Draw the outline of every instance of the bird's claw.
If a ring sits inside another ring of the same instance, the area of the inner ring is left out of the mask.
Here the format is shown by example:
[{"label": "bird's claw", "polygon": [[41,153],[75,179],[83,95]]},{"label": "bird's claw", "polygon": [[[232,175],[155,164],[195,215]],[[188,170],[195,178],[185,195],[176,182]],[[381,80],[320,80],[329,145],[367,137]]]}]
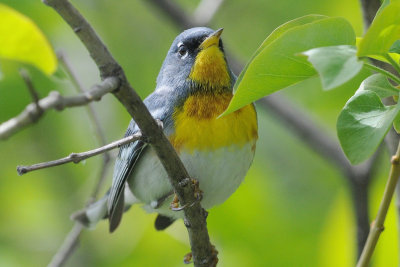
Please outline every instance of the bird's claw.
[{"label": "bird's claw", "polygon": [[192,183],[194,186],[194,196],[197,201],[201,201],[201,200],[203,196],[203,192],[200,188],[199,185],[199,181],[195,179],[191,179]]},{"label": "bird's claw", "polygon": [[190,179],[192,184],[194,187],[194,196],[196,200],[194,202],[190,203],[188,203],[180,207],[179,200],[175,192],[173,200],[170,205],[171,210],[176,211],[180,211],[187,207],[191,207],[202,200],[203,194],[202,190],[200,190],[199,185],[199,181],[195,179]]},{"label": "bird's claw", "polygon": [[181,210],[181,208],[179,206],[179,200],[177,195],[175,194],[177,193],[174,193],[174,197],[170,205],[171,210],[176,211]]},{"label": "bird's claw", "polygon": [[[213,267],[217,266],[218,260],[219,262],[218,256],[218,252],[213,244],[212,246],[211,244],[211,249],[212,249],[211,253],[212,259],[211,257],[212,262],[208,265],[212,267]],[[184,256],[184,260],[183,260],[185,264],[189,264],[193,262],[192,261],[193,256],[191,251]]]},{"label": "bird's claw", "polygon": [[184,264],[190,264],[192,261],[192,252],[187,253],[184,257]]}]

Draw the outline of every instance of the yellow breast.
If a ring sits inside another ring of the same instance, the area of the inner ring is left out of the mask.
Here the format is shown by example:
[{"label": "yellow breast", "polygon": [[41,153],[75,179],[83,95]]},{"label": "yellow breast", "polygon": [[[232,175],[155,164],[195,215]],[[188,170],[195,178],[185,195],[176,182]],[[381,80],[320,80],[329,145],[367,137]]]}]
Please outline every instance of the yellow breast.
[{"label": "yellow breast", "polygon": [[182,107],[176,109],[173,116],[175,124],[175,133],[169,137],[176,150],[184,149],[192,152],[196,150],[213,150],[222,147],[229,147],[233,145],[242,146],[250,142],[254,142],[258,138],[256,113],[253,105],[248,105],[237,111],[221,118],[216,119],[227,107],[232,96],[231,92],[222,94],[196,94],[189,97],[185,102]]}]

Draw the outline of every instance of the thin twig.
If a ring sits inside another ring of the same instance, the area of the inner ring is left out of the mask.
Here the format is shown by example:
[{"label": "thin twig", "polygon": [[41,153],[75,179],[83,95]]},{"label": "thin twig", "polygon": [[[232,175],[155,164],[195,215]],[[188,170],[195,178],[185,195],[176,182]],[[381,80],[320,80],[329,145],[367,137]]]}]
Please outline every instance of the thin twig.
[{"label": "thin twig", "polygon": [[0,140],[5,139],[25,127],[35,122],[43,115],[44,111],[51,109],[62,110],[67,107],[72,107],[81,106],[93,101],[99,101],[104,95],[113,91],[118,88],[119,80],[117,77],[109,77],[97,85],[93,86],[91,90],[83,94],[69,97],[63,97],[59,92],[55,91],[50,92],[48,96],[40,100],[37,105],[34,103],[29,104],[21,114],[7,121],[0,124]]},{"label": "thin twig", "polygon": [[364,63],[364,66],[369,69],[373,71],[379,72],[380,73],[384,75],[392,80],[398,84],[400,84],[400,78],[390,72],[383,69],[374,65],[368,63]]},{"label": "thin twig", "polygon": [[[88,114],[93,126],[98,140],[98,144],[101,146],[105,146],[107,142],[105,136],[104,131],[102,127],[97,113],[96,112],[92,103],[87,103],[89,104],[85,106]],[[64,67],[69,76],[70,76],[71,80],[78,92],[83,93],[86,91],[77,76],[64,53],[60,52],[58,54],[59,61]],[[111,158],[110,153],[107,152],[103,153],[103,166],[100,173],[100,177],[91,195],[91,199],[95,199],[105,179],[106,170],[108,169],[108,165]]]},{"label": "thin twig", "polygon": [[171,0],[146,0],[148,1],[144,1],[144,3],[151,3],[157,8],[164,14],[173,19],[173,22],[182,30],[190,28],[197,26],[191,19],[189,19],[182,8]]},{"label": "thin twig", "polygon": [[392,66],[397,72],[396,75],[398,76],[400,73],[400,67],[399,63],[395,61],[391,55],[387,53],[387,54],[384,55],[384,56]]},{"label": "thin twig", "polygon": [[223,4],[224,0],[202,0],[198,5],[193,14],[194,20],[196,25],[207,25],[210,23],[214,16],[218,11],[222,4]]},{"label": "thin twig", "polygon": [[113,142],[107,145],[91,150],[83,152],[77,153],[72,153],[68,156],[63,158],[51,161],[36,164],[28,166],[18,166],[17,169],[18,174],[21,175],[25,174],[29,172],[37,170],[56,166],[72,162],[74,163],[78,163],[83,160],[103,153],[121,146],[141,139],[142,135],[139,133],[132,135]]},{"label": "thin twig", "polygon": [[[127,80],[121,66],[117,63],[91,26],[71,3],[66,0],[44,0],[44,3],[50,6],[66,21],[88,50],[92,58],[100,70],[100,74],[103,79],[108,77],[117,75],[121,82],[118,90],[113,92],[115,97],[121,102],[140,128],[142,133],[148,140],[152,146],[165,169],[168,175],[169,180],[182,206],[186,204],[195,202],[195,186],[192,184],[187,184],[181,183],[190,176],[189,175],[174,149],[159,126],[149,112],[138,95],[133,89]],[[184,209],[184,215],[189,227],[187,227],[195,266],[207,266],[216,261],[216,257],[209,239],[206,222],[206,213],[199,203]]]},{"label": "thin twig", "polygon": [[[87,112],[90,118],[95,129],[95,132],[98,139],[99,145],[104,145],[106,144],[106,140],[103,129],[101,127],[99,119],[92,103],[89,103],[89,104],[85,106],[87,110]],[[65,54],[60,52],[58,55],[59,61],[64,67],[69,76],[70,76],[71,80],[78,92],[83,93],[86,91],[73,70],[65,55]],[[109,156],[106,152],[103,156],[108,157]]]},{"label": "thin twig", "polygon": [[24,81],[27,86],[29,92],[31,96],[33,103],[35,103],[37,106],[39,101],[39,96],[36,90],[30,77],[28,72],[24,69],[20,69],[19,72],[20,75]]},{"label": "thin twig", "polygon": [[368,266],[378,240],[381,233],[384,229],[384,222],[397,184],[400,174],[400,141],[396,153],[391,160],[391,167],[388,180],[385,188],[384,193],[375,221],[372,223],[368,238],[360,258],[357,264],[357,267],[366,267]]},{"label": "thin twig", "polygon": [[[79,239],[81,234],[84,229],[83,225],[79,222],[75,222],[70,232],[66,236],[62,244],[48,265],[48,267],[60,267],[64,265],[76,247],[79,243]],[[103,162],[103,165],[99,177],[91,195],[90,196],[85,206],[87,206],[94,202],[98,195],[100,190],[101,186],[105,179],[109,165],[110,160],[105,158],[107,161]]]},{"label": "thin twig", "polygon": [[38,121],[38,120],[42,115],[44,111],[41,108],[39,104],[39,100],[40,100],[39,96],[34,86],[30,76],[28,72],[24,69],[20,69],[19,72],[20,75],[26,85],[28,90],[36,109],[36,112],[33,113],[36,114],[31,116],[31,120],[34,122]]},{"label": "thin twig", "polygon": [[64,265],[69,257],[74,251],[79,242],[79,237],[82,231],[84,226],[82,224],[76,223],[75,223],[73,227],[66,237],[62,245],[59,250],[59,251],[52,259],[50,263],[49,263],[47,267],[59,267]]}]

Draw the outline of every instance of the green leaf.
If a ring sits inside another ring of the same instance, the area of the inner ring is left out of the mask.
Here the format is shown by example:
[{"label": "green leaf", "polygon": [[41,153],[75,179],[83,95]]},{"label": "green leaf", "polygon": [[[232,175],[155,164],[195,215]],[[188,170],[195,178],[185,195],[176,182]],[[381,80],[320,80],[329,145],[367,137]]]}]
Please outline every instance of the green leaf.
[{"label": "green leaf", "polygon": [[358,93],[362,91],[371,91],[376,93],[381,99],[384,98],[392,96],[396,96],[399,94],[400,90],[391,85],[391,84],[386,77],[382,74],[378,73],[370,76],[362,82],[358,90],[357,91]]},{"label": "green leaf", "polygon": [[383,0],[383,1],[375,16],[375,17],[379,15],[386,6],[389,5],[391,1],[389,0]]},{"label": "green leaf", "polygon": [[400,54],[400,40],[396,40],[390,48],[389,51],[391,53],[395,53]]},{"label": "green leaf", "polygon": [[347,45],[355,45],[355,34],[350,24],[344,18],[327,18],[322,16],[314,15],[295,20],[283,25],[276,30],[269,36],[255,53],[252,59],[239,76],[234,88],[235,94],[229,106],[223,115],[230,113],[264,96],[314,76],[316,72],[306,58],[297,56],[301,52],[317,47],[349,44]]},{"label": "green leaf", "polygon": [[[259,53],[263,51],[263,49],[269,45],[287,31],[292,28],[310,23],[319,20],[328,18],[327,16],[319,15],[307,15],[290,21],[283,24],[274,30],[263,42],[253,55],[244,68],[241,72],[238,78],[238,81],[242,80],[243,76],[250,64],[253,60]],[[237,88],[236,84],[233,91],[236,92]],[[235,83],[238,84],[238,82]]]},{"label": "green leaf", "polygon": [[[369,55],[369,57],[386,63],[391,64],[385,56],[386,55]],[[388,55],[393,58],[396,62],[399,62],[400,60],[400,54],[394,53],[393,53],[389,51]],[[363,38],[361,37],[357,37],[356,40],[356,44],[358,50],[360,45],[360,44]]]},{"label": "green leaf", "polygon": [[394,42],[400,38],[400,2],[396,1],[391,3],[384,8],[375,18],[367,32],[364,37],[361,41],[359,46],[358,55],[360,57],[372,55],[383,55],[387,53],[391,47]]},{"label": "green leaf", "polygon": [[35,66],[45,73],[49,75],[53,73],[57,66],[57,60],[54,51],[45,37],[38,27],[29,18],[18,12],[3,4],[0,4],[0,57],[31,64]]},{"label": "green leaf", "polygon": [[312,49],[302,53],[308,57],[308,61],[311,62],[314,67],[317,71],[321,79],[323,88],[327,90],[335,88],[343,84],[358,74],[363,66],[363,62],[358,60],[356,53],[357,51],[355,46],[342,45],[340,46],[321,47]]},{"label": "green leaf", "polygon": [[357,164],[362,162],[372,155],[380,144],[390,128],[395,118],[399,112],[399,105],[389,106],[384,106],[380,98],[375,92],[362,90],[363,91],[357,91],[355,95],[349,99],[339,116],[337,123],[337,132],[343,150],[346,155],[352,164]]},{"label": "green leaf", "polygon": [[396,117],[393,122],[393,126],[396,132],[399,133],[400,133],[400,112]]}]

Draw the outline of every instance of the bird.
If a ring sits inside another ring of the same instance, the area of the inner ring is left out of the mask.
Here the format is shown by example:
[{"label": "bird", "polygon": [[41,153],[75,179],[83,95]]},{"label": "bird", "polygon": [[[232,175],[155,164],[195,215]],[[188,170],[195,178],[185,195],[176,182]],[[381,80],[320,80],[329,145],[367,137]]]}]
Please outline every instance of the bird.
[{"label": "bird", "polygon": [[[193,181],[197,181],[201,194],[201,206],[207,210],[226,201],[236,190],[244,179],[253,161],[258,135],[257,113],[253,104],[249,104],[234,112],[224,116],[220,116],[228,106],[233,96],[233,88],[237,78],[228,65],[221,37],[223,29],[213,30],[206,27],[195,27],[184,31],[175,38],[162,65],[156,81],[156,89],[143,101],[153,117],[161,123],[164,133],[178,154]],[[72,215],[73,219],[88,227],[93,227],[102,219],[109,218],[109,232],[114,231],[120,223],[124,212],[133,204],[140,204],[148,213],[157,213],[155,224],[156,230],[164,230],[178,219],[183,218],[182,209],[172,208],[170,203],[174,201],[174,192],[164,169],[151,145],[139,140],[121,147],[115,162],[112,184],[105,196],[86,208]],[[132,119],[124,136],[129,136],[141,130]]]}]

